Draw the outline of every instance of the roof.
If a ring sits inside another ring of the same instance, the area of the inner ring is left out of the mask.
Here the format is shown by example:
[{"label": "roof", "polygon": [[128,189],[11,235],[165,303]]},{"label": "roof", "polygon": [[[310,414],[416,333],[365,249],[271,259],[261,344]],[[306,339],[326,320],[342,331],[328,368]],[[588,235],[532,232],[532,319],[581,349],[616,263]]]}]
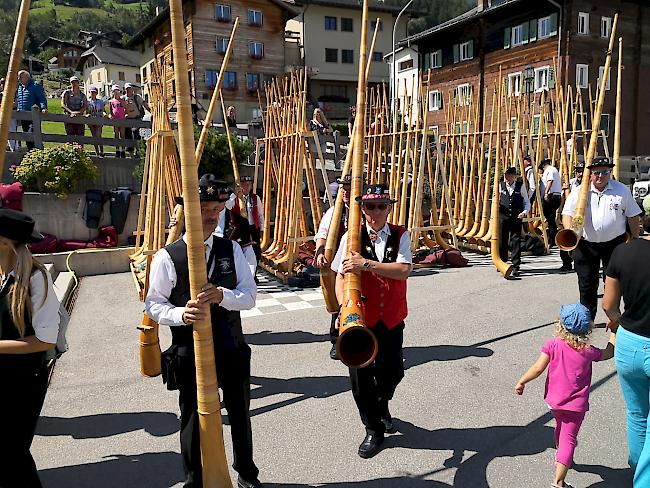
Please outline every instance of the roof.
[{"label": "roof", "polygon": [[86,51],[81,55],[78,68],[82,68],[86,59],[93,54],[101,63],[136,67],[140,67],[139,56],[139,52],[130,50],[96,45]]},{"label": "roof", "polygon": [[502,0],[500,3],[493,2],[492,5],[479,11],[478,7],[475,7],[464,13],[456,17],[399,41],[398,45],[413,43],[417,41],[450,28],[458,26],[492,13],[506,6],[520,2],[523,0]]},{"label": "roof", "polygon": [[42,48],[50,43],[62,44],[70,46],[77,47],[81,49],[87,49],[88,45],[81,44],[71,41],[64,40],[57,38],[53,37],[49,37],[43,41],[39,46],[39,48]]},{"label": "roof", "polygon": [[[155,28],[169,18],[169,6],[168,6],[161,10],[159,14],[137,32],[133,36],[126,45],[128,47],[132,47],[146,39]],[[298,16],[301,12],[290,4],[282,0],[267,0],[269,1],[287,12],[292,18]]]},{"label": "roof", "polygon": [[[309,5],[318,5],[342,8],[359,10],[362,8],[362,4],[357,0],[288,0],[289,3],[292,3],[298,6]],[[394,13],[396,14],[400,12],[403,6],[398,6],[388,5],[382,2],[375,0],[370,0],[368,6],[369,11]],[[414,16],[421,16],[426,14],[409,8],[406,12]]]}]

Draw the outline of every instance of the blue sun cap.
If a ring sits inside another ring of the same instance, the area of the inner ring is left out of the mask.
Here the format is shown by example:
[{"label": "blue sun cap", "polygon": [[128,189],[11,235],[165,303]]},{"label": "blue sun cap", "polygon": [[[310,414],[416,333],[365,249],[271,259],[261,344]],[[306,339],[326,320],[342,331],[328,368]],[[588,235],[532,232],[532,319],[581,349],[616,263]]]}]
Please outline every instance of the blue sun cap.
[{"label": "blue sun cap", "polygon": [[583,305],[579,303],[563,305],[560,308],[560,319],[564,327],[569,333],[579,335],[586,335],[591,325],[591,315],[589,310]]}]

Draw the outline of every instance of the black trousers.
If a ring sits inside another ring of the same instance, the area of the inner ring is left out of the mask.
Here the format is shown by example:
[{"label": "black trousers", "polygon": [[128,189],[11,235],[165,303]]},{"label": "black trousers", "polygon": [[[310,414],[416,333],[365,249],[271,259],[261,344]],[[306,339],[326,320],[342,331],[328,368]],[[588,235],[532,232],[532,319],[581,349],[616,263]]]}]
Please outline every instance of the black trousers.
[{"label": "black trousers", "polygon": [[329,334],[331,343],[334,344],[337,342],[339,335],[339,331],[336,327],[337,317],[338,319],[339,312],[338,312],[331,314],[331,322]]},{"label": "black trousers", "polygon": [[[21,125],[23,132],[27,133],[28,132],[33,132],[33,122],[30,120],[23,120],[25,121],[21,121]],[[30,141],[26,141],[26,145],[28,149],[32,149],[36,146],[34,146],[34,142]]]},{"label": "black trousers", "polygon": [[[245,344],[232,352],[218,354],[217,362],[219,385],[223,393],[223,402],[227,411],[231,432],[234,458],[233,467],[245,480],[253,480],[257,478],[259,471],[253,460],[253,448],[250,418],[250,348]],[[197,390],[193,356],[187,356],[188,363],[183,369],[183,379],[179,387],[179,403],[181,415],[181,426],[180,435],[182,460],[186,478],[184,488],[203,488],[199,428],[199,415],[197,411]]]},{"label": "black trousers", "polygon": [[548,226],[549,247],[553,247],[555,244],[555,238],[558,229],[556,221],[557,211],[560,207],[562,198],[560,194],[551,194],[548,201],[542,199],[542,210]]},{"label": "black trousers", "polygon": [[597,296],[600,277],[599,274],[602,261],[603,273],[603,279],[606,274],[607,267],[613,250],[620,244],[625,242],[625,233],[610,241],[600,243],[590,242],[583,239],[580,240],[578,246],[573,252],[575,270],[578,278],[578,284],[580,295],[580,302],[590,310],[592,319],[595,319],[597,312]]},{"label": "black trousers", "polygon": [[511,262],[514,267],[519,267],[521,264],[521,242],[522,220],[516,217],[500,217],[500,240],[499,251],[500,257],[504,262],[508,262],[508,252],[510,247],[512,249],[511,256]]},{"label": "black trousers", "polygon": [[380,417],[388,413],[388,403],[392,398],[396,388],[404,376],[403,355],[402,351],[404,322],[390,330],[380,321],[372,330],[378,341],[378,351],[375,361],[365,368],[349,368],[353,396],[358,408],[362,422],[366,428],[367,433],[376,434],[382,434],[386,431]]},{"label": "black trousers", "polygon": [[0,390],[4,393],[0,406],[0,488],[42,488],[30,449],[37,423],[44,401],[47,389],[48,376],[46,367],[42,366],[37,370],[22,373],[13,371],[0,371]]},{"label": "black trousers", "polygon": [[564,266],[571,267],[573,263],[573,259],[571,255],[570,251],[566,251],[560,250],[560,255],[562,262]]}]

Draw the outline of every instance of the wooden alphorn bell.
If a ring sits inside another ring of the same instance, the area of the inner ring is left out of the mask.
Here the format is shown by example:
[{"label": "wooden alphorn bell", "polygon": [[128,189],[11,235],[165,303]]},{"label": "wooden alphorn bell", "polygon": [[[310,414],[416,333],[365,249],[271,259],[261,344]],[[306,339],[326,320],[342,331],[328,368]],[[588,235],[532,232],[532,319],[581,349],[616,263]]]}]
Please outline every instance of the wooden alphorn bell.
[{"label": "wooden alphorn bell", "polygon": [[584,218],[590,186],[590,172],[589,167],[595,155],[599,132],[599,122],[601,117],[605,96],[605,90],[609,72],[617,25],[618,17],[618,12],[614,17],[611,34],[598,96],[597,105],[594,115],[591,120],[593,121],[592,125],[591,134],[580,191],[576,208],[572,221],[572,228],[563,229],[559,231],[556,236],[556,243],[561,250],[570,251],[577,247],[581,236],[584,223]]},{"label": "wooden alphorn bell", "polygon": [[[372,363],[377,355],[378,343],[374,334],[365,326],[362,296],[361,291],[361,277],[359,273],[346,273],[341,306],[339,336],[336,346],[337,352],[343,363],[350,367],[364,367]],[[362,16],[356,111],[358,121],[355,125],[354,137],[356,141],[352,159],[350,207],[346,255],[361,251],[361,205],[354,200],[362,194],[364,162],[364,146],[366,103],[365,99],[367,80],[365,72],[366,60],[368,0],[363,0]]]}]

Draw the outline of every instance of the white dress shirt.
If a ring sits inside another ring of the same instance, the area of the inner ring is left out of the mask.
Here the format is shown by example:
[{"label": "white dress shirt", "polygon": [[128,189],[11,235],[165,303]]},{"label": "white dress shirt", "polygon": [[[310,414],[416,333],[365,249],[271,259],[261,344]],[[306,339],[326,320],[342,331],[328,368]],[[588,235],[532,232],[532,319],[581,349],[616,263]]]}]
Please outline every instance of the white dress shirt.
[{"label": "white dress shirt", "polygon": [[[243,254],[248,264],[251,276],[255,276],[256,272],[257,264],[257,259],[252,245],[247,245],[242,248]],[[224,230],[226,226],[225,218],[226,212],[220,212],[218,219],[218,223],[213,234],[219,237],[224,237]]]},{"label": "white dress shirt", "polygon": [[534,170],[532,166],[525,167],[525,173],[528,190],[528,195],[529,201],[535,193],[536,185],[536,175]]},{"label": "white dress shirt", "polygon": [[[591,182],[585,213],[585,218],[582,236],[585,240],[592,242],[608,242],[625,233],[627,218],[636,216],[641,214],[641,210],[627,187],[618,181],[610,180],[602,192],[598,191]],[[565,202],[562,214],[573,217],[576,210],[580,190],[579,186],[572,190]]]},{"label": "white dress shirt", "polygon": [[[412,264],[412,256],[410,246],[410,239],[409,232],[407,231],[402,234],[400,239],[398,252],[395,262],[399,263]],[[375,253],[381,263],[383,261],[388,238],[391,234],[390,227],[386,223],[385,226],[377,232],[377,237],[373,244]],[[346,232],[342,237],[339,247],[331,265],[331,269],[336,269],[338,273],[343,273],[343,260],[347,250],[347,239],[348,233]],[[365,222],[366,229],[369,234],[373,232],[367,222]]]},{"label": "white dress shirt", "polygon": [[[523,184],[520,189],[520,193],[523,199],[524,207],[523,212],[527,213],[530,211],[531,207],[530,201]],[[507,181],[504,181],[507,192],[510,197],[515,189],[516,183],[516,179],[511,186]],[[499,187],[500,194],[504,191],[500,188]]]},{"label": "white dress shirt", "polygon": [[[51,276],[49,272],[45,273],[47,281],[44,280],[43,275],[40,270],[35,270],[32,274],[30,278],[31,323],[35,333],[36,338],[42,342],[56,345],[59,329],[60,318],[59,313],[60,303],[54,290]],[[7,275],[7,279],[11,276],[15,276],[14,270]],[[2,283],[3,288],[6,283]]]},{"label": "white dress shirt", "polygon": [[547,165],[543,173],[540,184],[540,194],[542,198],[546,191],[548,184],[552,181],[551,185],[550,194],[561,194],[561,184],[560,177],[558,169],[551,165]]},{"label": "white dress shirt", "polygon": [[574,178],[570,179],[570,185],[569,190],[572,191],[576,188],[579,188],[581,183],[582,182],[578,182],[578,180],[575,176]]},{"label": "white dress shirt", "polygon": [[[148,293],[145,302],[146,314],[161,325],[175,326],[186,325],[182,319],[184,306],[174,306],[169,301],[169,297],[177,281],[176,271],[172,260],[169,254],[165,249],[161,249],[154,256],[150,273],[150,281]],[[237,284],[234,290],[223,288],[223,300],[219,305],[227,310],[234,311],[247,310],[254,307],[257,290],[253,277],[250,273],[248,265],[241,248],[236,242],[230,241],[233,247]],[[207,263],[213,244],[213,238],[211,237],[205,242],[206,250],[206,261]],[[185,234],[182,239],[187,242]],[[207,270],[209,275],[212,270]]]},{"label": "white dress shirt", "polygon": [[[250,194],[248,195],[244,195],[244,200],[246,201],[247,211],[248,220],[250,225],[254,225],[253,202]],[[254,195],[257,201],[258,216],[260,229],[262,229],[264,225],[264,220],[263,209],[261,200],[258,195]],[[237,201],[237,197],[235,193],[232,193],[229,199],[226,203],[226,208],[231,211],[236,205]]]},{"label": "white dress shirt", "polygon": [[[327,239],[328,234],[332,219],[334,211],[334,206],[331,206],[325,213],[321,219],[318,230],[314,237],[314,240],[321,239]],[[347,205],[345,206],[343,214],[343,218],[345,218],[348,211]]]}]

